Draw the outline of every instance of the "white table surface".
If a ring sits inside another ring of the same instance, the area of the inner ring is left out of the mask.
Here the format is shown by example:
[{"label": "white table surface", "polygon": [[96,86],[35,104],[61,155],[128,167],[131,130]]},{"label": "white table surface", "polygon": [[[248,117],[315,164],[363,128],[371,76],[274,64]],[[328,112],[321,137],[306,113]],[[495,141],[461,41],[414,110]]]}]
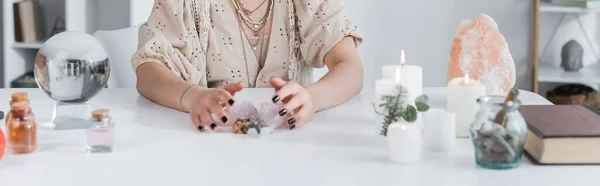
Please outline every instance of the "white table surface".
[{"label": "white table surface", "polygon": [[[374,131],[376,118],[369,104],[373,94],[368,90],[342,106],[317,114],[311,124],[293,131],[281,131],[256,139],[248,139],[243,136],[223,133],[201,133],[194,130],[186,114],[161,107],[139,96],[135,90],[125,89],[106,89],[91,101],[93,108],[108,108],[117,122],[117,150],[111,154],[87,154],[83,152],[84,134],[81,130],[63,131],[39,130],[39,149],[35,153],[24,155],[7,154],[0,162],[0,186],[31,186],[44,185],[53,186],[174,185],[236,185],[240,186],[269,185],[279,186],[284,185],[366,185],[370,186],[391,185],[473,186],[480,185],[500,186],[563,185],[597,185],[600,166],[535,166],[523,157],[523,165],[517,169],[503,171],[482,169],[475,165],[472,144],[468,139],[458,139],[455,150],[445,153],[426,152],[421,163],[406,165],[388,163],[386,156],[385,140]],[[25,89],[30,95],[33,108],[39,123],[49,120],[53,103],[47,96],[37,89]],[[268,89],[248,89],[236,96],[237,101],[251,100],[256,104],[270,99],[272,91]],[[425,88],[424,92],[431,97],[432,105],[436,107],[445,107],[445,88]],[[529,92],[522,92],[520,98],[524,104],[551,104],[546,99]],[[0,109],[6,111],[11,93],[24,90],[0,89]]]}]

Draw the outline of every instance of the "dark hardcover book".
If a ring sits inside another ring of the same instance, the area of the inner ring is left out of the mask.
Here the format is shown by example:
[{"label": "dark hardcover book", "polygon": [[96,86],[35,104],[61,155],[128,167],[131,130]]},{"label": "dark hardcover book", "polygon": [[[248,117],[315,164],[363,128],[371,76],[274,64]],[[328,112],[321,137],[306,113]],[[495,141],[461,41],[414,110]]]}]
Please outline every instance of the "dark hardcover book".
[{"label": "dark hardcover book", "polygon": [[525,150],[532,161],[538,164],[551,164],[555,165],[562,164],[600,164],[600,145],[600,113],[590,107],[582,105],[529,105],[520,107],[520,111],[528,124],[528,134],[525,145]]}]

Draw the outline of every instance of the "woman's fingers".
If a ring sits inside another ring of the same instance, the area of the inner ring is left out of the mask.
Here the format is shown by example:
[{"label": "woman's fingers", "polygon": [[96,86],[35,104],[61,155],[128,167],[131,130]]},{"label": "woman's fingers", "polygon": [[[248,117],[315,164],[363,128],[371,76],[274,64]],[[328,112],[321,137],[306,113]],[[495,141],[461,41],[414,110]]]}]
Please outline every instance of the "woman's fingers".
[{"label": "woman's fingers", "polygon": [[302,122],[304,121],[305,113],[302,112],[304,109],[303,110],[301,105],[299,108],[295,109],[294,110],[295,113],[286,118],[286,124],[287,124],[289,129],[292,130],[293,130],[302,126]]},{"label": "woman's fingers", "polygon": [[200,119],[204,128],[204,130],[215,130],[213,129],[217,126],[213,123],[215,123],[211,116],[211,113],[207,110],[203,110],[202,112],[198,114],[200,117]]},{"label": "woman's fingers", "polygon": [[230,93],[230,95],[236,95],[234,94],[244,89],[244,84],[240,82],[237,83],[229,84],[228,84],[224,86],[223,85],[223,90],[224,89]]},{"label": "woman's fingers", "polygon": [[290,130],[304,126],[306,123],[312,120],[312,115],[311,110],[303,106],[300,106],[295,112],[295,114],[291,116],[287,119],[287,122],[289,126]]},{"label": "woman's fingers", "polygon": [[[215,99],[214,101],[208,104],[208,108],[210,112],[211,113],[215,114],[219,119],[221,123],[221,124],[225,124],[229,120],[228,116],[223,108],[219,105]],[[211,130],[215,128],[211,126]],[[215,124],[218,123],[220,122],[215,122]],[[212,118],[211,119],[212,121]]]},{"label": "woman's fingers", "polygon": [[233,97],[227,90],[223,89],[216,89],[217,94],[216,96],[218,100],[221,105],[222,106],[224,106],[226,104],[232,106],[235,102]]},{"label": "woman's fingers", "polygon": [[290,99],[284,104],[282,109],[279,111],[279,115],[282,116],[283,116],[289,113],[291,114],[290,110],[291,111],[296,112],[297,109],[298,111],[300,106],[301,107],[305,102],[305,97],[301,95],[296,95],[294,96],[290,96]]},{"label": "woman's fingers", "polygon": [[202,123],[200,119],[200,116],[196,113],[190,113],[190,117],[195,128],[200,131],[203,132],[205,131],[205,128]]},{"label": "woman's fingers", "polygon": [[277,91],[283,87],[287,82],[279,78],[273,77],[270,78],[270,83],[275,89]]},{"label": "woman's fingers", "polygon": [[273,98],[272,99],[273,102],[276,103],[283,100],[284,99],[288,98],[290,96],[296,95],[299,88],[300,88],[299,85],[298,85],[294,83],[288,83],[282,87],[280,88],[282,89],[277,90]]}]

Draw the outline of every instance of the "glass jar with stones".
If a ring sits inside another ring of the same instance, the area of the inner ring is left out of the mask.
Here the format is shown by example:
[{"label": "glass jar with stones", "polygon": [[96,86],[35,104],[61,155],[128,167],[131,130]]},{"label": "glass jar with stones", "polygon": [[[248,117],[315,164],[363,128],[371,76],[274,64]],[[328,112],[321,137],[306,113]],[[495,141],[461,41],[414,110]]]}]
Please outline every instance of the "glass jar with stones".
[{"label": "glass jar with stones", "polygon": [[510,169],[519,167],[523,151],[523,147],[527,132],[527,127],[524,119],[518,109],[520,105],[520,101],[516,98],[509,100],[500,96],[482,96],[477,101],[480,107],[475,119],[472,123],[470,129],[471,137],[474,146],[476,162],[478,166],[491,169]]}]

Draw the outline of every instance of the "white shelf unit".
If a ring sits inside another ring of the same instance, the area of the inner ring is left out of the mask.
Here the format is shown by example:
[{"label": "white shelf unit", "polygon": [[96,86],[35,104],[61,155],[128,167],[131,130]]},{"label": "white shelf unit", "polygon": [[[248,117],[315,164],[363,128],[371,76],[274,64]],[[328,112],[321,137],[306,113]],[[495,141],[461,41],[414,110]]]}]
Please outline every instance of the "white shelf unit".
[{"label": "white shelf unit", "polygon": [[[575,83],[584,84],[594,88],[600,91],[600,66],[599,62],[584,66],[579,72],[566,72],[562,67],[555,65],[550,64],[557,64],[552,61],[539,61],[542,56],[537,55],[540,49],[539,44],[539,25],[540,17],[539,13],[557,13],[565,15],[576,15],[579,20],[579,15],[594,13],[600,13],[600,8],[587,8],[559,5],[555,5],[548,2],[544,2],[543,0],[534,0],[534,2],[539,3],[539,6],[534,7],[536,11],[534,35],[535,35],[534,51],[536,51],[534,62],[534,72],[533,91],[538,92],[540,82],[549,83]],[[583,23],[578,20],[579,25]],[[594,33],[585,33],[589,35]]]},{"label": "white shelf unit", "polygon": [[[92,33],[97,30],[110,30],[123,28],[143,23],[151,13],[154,0],[38,0],[41,9],[40,22],[43,29],[42,33],[45,39],[53,27],[55,20],[59,17],[63,18],[67,31],[79,31],[88,33]],[[13,8],[13,3],[18,2],[23,0],[2,0],[0,5],[3,24],[2,24],[0,41],[2,42],[0,53],[1,58],[0,65],[0,88],[9,88],[10,82],[24,74],[33,70],[34,63],[34,59],[38,49],[42,46],[43,41],[32,43],[23,43],[15,42]]]},{"label": "white shelf unit", "polygon": [[539,11],[542,12],[547,12],[566,13],[589,13],[600,12],[600,8],[583,8],[579,7],[567,6],[555,5],[548,2],[541,2],[540,4]]},{"label": "white shelf unit", "polygon": [[39,49],[44,44],[41,42],[28,43],[26,42],[16,42],[12,44],[12,48],[19,49]]},{"label": "white shelf unit", "polygon": [[599,89],[600,81],[600,65],[596,64],[586,66],[579,71],[575,72],[564,71],[561,67],[556,66],[552,66],[544,64],[539,66],[538,77],[538,82],[555,83],[578,83],[587,85],[597,89]]}]

